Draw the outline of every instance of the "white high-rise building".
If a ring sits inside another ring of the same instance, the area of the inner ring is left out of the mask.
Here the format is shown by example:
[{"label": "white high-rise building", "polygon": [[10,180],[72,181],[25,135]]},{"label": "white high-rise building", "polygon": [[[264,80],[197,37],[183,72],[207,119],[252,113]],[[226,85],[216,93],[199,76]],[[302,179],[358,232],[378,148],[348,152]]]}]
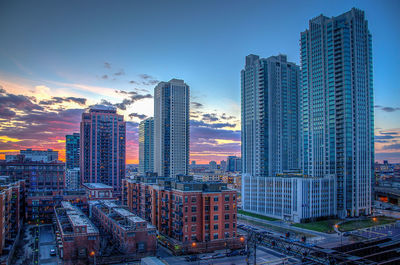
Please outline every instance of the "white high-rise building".
[{"label": "white high-rise building", "polygon": [[139,173],[144,175],[147,172],[154,172],[154,121],[153,116],[149,118],[144,120],[140,122],[139,127]]},{"label": "white high-rise building", "polygon": [[355,216],[371,213],[371,201],[374,155],[374,132],[372,58],[371,36],[368,29],[368,24],[363,11],[354,8],[349,11],[336,17],[329,18],[322,15],[310,20],[308,29],[301,33],[301,40],[302,96],[301,100],[302,116],[302,168],[304,174],[313,177],[321,177],[327,175],[337,175],[337,209],[340,216]]},{"label": "white high-rise building", "polygon": [[189,87],[183,80],[173,79],[168,82],[161,82],[155,87],[154,96],[154,170],[158,175],[168,177],[173,177],[179,174],[188,174],[189,154],[189,124],[190,114],[189,110],[190,104],[190,95]]}]

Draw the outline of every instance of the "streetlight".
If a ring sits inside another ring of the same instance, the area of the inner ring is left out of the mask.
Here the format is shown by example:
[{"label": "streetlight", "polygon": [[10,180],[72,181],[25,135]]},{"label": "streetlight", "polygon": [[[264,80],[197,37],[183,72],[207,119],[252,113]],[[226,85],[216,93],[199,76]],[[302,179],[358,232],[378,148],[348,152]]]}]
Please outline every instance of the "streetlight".
[{"label": "streetlight", "polygon": [[371,219],[375,222],[378,220],[376,219],[378,218],[374,217]]},{"label": "streetlight", "polygon": [[96,265],[96,255],[95,251],[91,251],[89,254],[90,256],[94,258],[94,265]]}]

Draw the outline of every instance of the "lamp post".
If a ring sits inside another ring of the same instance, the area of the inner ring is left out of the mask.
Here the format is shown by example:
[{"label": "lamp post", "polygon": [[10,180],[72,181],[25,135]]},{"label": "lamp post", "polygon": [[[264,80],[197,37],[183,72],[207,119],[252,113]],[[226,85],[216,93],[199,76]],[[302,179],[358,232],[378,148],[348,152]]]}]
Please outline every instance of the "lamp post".
[{"label": "lamp post", "polygon": [[94,265],[96,265],[96,255],[95,251],[91,251],[90,254],[91,258],[92,256],[94,260]]}]

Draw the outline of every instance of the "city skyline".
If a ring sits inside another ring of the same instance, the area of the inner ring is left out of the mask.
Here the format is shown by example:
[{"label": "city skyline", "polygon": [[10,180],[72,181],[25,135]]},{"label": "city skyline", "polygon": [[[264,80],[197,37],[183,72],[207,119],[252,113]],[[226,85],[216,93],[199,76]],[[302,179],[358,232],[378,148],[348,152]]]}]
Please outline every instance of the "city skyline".
[{"label": "city skyline", "polygon": [[[215,2],[212,8],[206,3],[191,6],[176,2],[167,7],[175,14],[183,14],[182,21],[176,18],[163,25],[160,19],[149,21],[160,15],[165,7],[161,3],[157,6],[142,4],[130,4],[114,7],[111,15],[106,2],[98,2],[98,10],[90,15],[93,25],[86,16],[91,4],[82,5],[61,3],[56,6],[52,3],[40,4],[25,9],[17,3],[5,5],[1,8],[0,29],[5,39],[0,48],[0,78],[1,92],[0,159],[7,153],[16,153],[21,149],[31,148],[45,150],[49,148],[60,151],[60,158],[64,160],[65,135],[78,132],[81,113],[89,106],[98,103],[114,104],[127,122],[127,163],[138,163],[138,122],[153,115],[153,89],[159,80],[184,79],[191,88],[191,160],[206,164],[211,160],[220,161],[231,155],[240,156],[240,83],[237,73],[242,67],[244,56],[252,53],[267,57],[280,53],[288,55],[288,61],[300,63],[299,33],[307,29],[308,19],[323,14],[329,17],[342,13],[354,7],[364,10],[370,23],[370,30],[373,37],[375,105],[376,161],[386,159],[392,162],[400,162],[400,123],[397,113],[400,107],[396,100],[399,96],[397,67],[399,39],[398,29],[389,26],[394,25],[399,5],[392,0],[377,6],[368,1],[336,4],[312,2],[306,7],[298,3],[288,1],[291,10],[296,10],[289,19],[283,19],[270,10],[285,10],[287,5],[255,2],[251,5],[238,2],[227,5]],[[74,20],[63,25],[58,18],[64,18],[74,12]],[[205,21],[195,13],[196,8],[205,12],[210,19]],[[158,39],[168,38],[168,44],[157,44]],[[138,10],[151,12],[148,18],[143,17]],[[229,14],[219,16],[226,7]],[[105,13],[111,17],[102,22]],[[245,34],[238,40],[237,33]],[[277,28],[274,20],[282,24]],[[280,38],[270,38],[278,33]],[[256,15],[264,11],[263,17]],[[97,23],[105,27],[94,27]],[[65,38],[70,40],[66,46]]]}]

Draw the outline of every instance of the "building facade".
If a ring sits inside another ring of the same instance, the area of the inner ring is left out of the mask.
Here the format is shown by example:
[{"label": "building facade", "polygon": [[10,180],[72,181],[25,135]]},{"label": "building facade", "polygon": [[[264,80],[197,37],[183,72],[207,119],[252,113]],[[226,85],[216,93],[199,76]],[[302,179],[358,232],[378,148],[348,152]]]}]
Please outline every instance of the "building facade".
[{"label": "building facade", "polygon": [[327,217],[333,217],[337,215],[336,206],[336,178],[332,176],[321,178],[307,178],[300,174],[280,174],[276,177],[253,177],[247,174],[242,177],[243,186],[242,198],[246,198],[242,204],[242,208],[247,211],[267,216],[297,223],[313,221]]},{"label": "building facade", "polygon": [[97,105],[89,108],[87,112],[83,113],[80,128],[80,154],[81,183],[95,183],[99,182],[113,187],[117,194],[120,192],[121,184],[121,179],[125,177],[126,131],[126,124],[123,119],[123,115],[118,115],[115,107],[107,106]]},{"label": "building facade", "polygon": [[6,161],[9,162],[17,160],[19,160],[21,155],[22,156],[24,157],[26,161],[39,162],[46,162],[44,163],[51,162],[57,162],[58,160],[58,151],[53,151],[52,149],[44,150],[33,150],[29,148],[29,149],[24,150],[20,150],[20,154],[18,155],[6,155]]},{"label": "building facade", "polygon": [[80,175],[80,168],[78,167],[79,168],[66,169],[65,178],[65,187],[72,190],[81,188],[80,187],[80,180],[81,182]]},{"label": "building facade", "polygon": [[183,80],[173,79],[168,82],[161,82],[155,87],[154,94],[154,170],[158,175],[168,177],[173,177],[180,174],[188,174],[189,156],[189,136],[190,100],[189,87]]},{"label": "building facade", "polygon": [[147,172],[154,172],[154,119],[151,117],[147,119],[140,122],[139,127],[139,173],[143,175]]},{"label": "building facade", "polygon": [[113,245],[117,247],[123,254],[144,254],[146,253],[154,255],[156,252],[156,228],[130,211],[126,207],[118,205],[115,201],[105,200],[98,200],[90,203],[91,215],[94,220],[98,223],[101,228],[112,236],[113,240]]},{"label": "building facade", "polygon": [[86,183],[82,184],[83,188],[86,190],[86,195],[89,201],[90,200],[110,200],[110,199],[114,200],[116,199],[113,194],[113,187],[100,183]]},{"label": "building facade", "polygon": [[308,29],[301,33],[301,45],[302,91],[301,104],[302,136],[302,168],[305,175],[313,177],[321,177],[332,174],[337,176],[337,208],[339,216],[357,216],[371,213],[371,197],[374,156],[373,80],[372,75],[372,58],[371,35],[368,29],[368,24],[363,11],[354,8],[349,11],[336,17],[329,18],[322,15],[310,20]]},{"label": "building facade", "polygon": [[[242,168],[242,160],[240,157],[234,156],[228,156],[226,164],[226,171],[231,172],[241,172]],[[222,164],[223,160],[222,162],[221,160],[221,166]]]},{"label": "building facade", "polygon": [[80,156],[80,134],[78,133],[74,133],[71,135],[66,135],[66,151],[65,155],[66,163],[66,169],[80,168],[79,158]]},{"label": "building facade", "polygon": [[285,55],[272,56],[266,59],[260,59],[258,55],[247,55],[245,66],[241,73],[242,115],[242,172],[257,177],[270,177],[285,170],[298,169],[300,165],[299,154],[299,111],[300,71],[298,66],[293,63],[288,62]]}]

